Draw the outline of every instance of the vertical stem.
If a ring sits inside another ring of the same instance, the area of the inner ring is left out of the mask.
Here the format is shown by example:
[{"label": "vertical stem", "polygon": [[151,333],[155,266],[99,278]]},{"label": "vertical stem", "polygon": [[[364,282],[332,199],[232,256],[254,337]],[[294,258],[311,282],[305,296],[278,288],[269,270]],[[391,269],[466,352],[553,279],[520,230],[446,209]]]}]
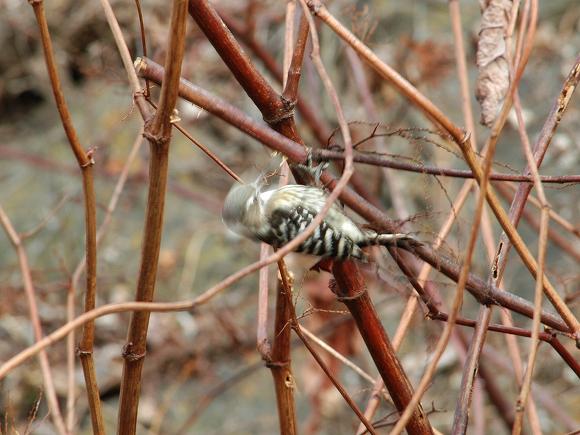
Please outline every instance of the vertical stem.
[{"label": "vertical stem", "polygon": [[[146,121],[144,136],[150,141],[149,187],[140,268],[137,286],[136,300],[148,302],[153,300],[156,281],[157,270],[162,232],[168,169],[169,149],[172,125],[172,117],[176,102],[185,42],[187,0],[173,0],[166,64],[166,78],[162,86],[159,107],[153,119]],[[124,364],[120,396],[118,434],[135,434],[141,382],[141,376],[146,350],[147,331],[150,313],[145,311],[133,313],[130,324],[126,344],[123,351]]]},{"label": "vertical stem", "polygon": [[[66,136],[82,173],[85,212],[85,245],[87,264],[85,302],[85,312],[95,308],[96,292],[96,207],[92,167],[94,163],[91,152],[86,152],[82,147],[77,136],[68,107],[65,100],[57,70],[49,31],[44,10],[44,4],[42,0],[35,0],[31,2],[39,27],[47,69],[56,104]],[[79,353],[83,367],[89,402],[94,433],[100,434],[104,433],[104,425],[92,353],[94,340],[94,322],[88,322],[83,329],[82,341],[79,345]],[[73,420],[71,415],[69,421]]]},{"label": "vertical stem", "polygon": [[[83,189],[85,197],[86,256],[86,289],[84,311],[88,312],[96,307],[96,269],[97,265],[96,218],[96,210],[93,171],[92,165],[82,167],[83,181]],[[94,322],[88,322],[83,328],[82,335],[77,352],[80,358],[88,394],[89,406],[91,410],[91,420],[94,433],[99,434],[105,434],[104,422],[101,409],[100,396],[97,382],[93,356],[95,327]]]},{"label": "vertical stem", "polygon": [[[259,272],[258,306],[257,311],[257,332],[256,336],[257,340],[257,347],[258,351],[261,355],[263,360],[267,361],[271,360],[271,344],[269,339],[267,330],[268,320],[268,302],[269,284],[268,267],[262,267]],[[260,261],[262,261],[269,256],[270,246],[262,242],[260,252]]]},{"label": "vertical stem", "polygon": [[[288,286],[281,282],[279,283],[276,304],[276,312],[274,330],[274,338],[271,356],[271,361],[267,364],[271,371],[274,381],[276,394],[280,433],[284,435],[292,435],[297,433],[295,404],[294,397],[295,381],[292,373],[290,349],[291,341],[291,329],[289,326],[290,315],[292,307],[289,303],[291,296],[285,294],[291,291],[291,282]],[[279,260],[278,265],[282,275],[285,270],[284,260]]]},{"label": "vertical stem", "polygon": [[[168,141],[157,144],[150,142],[149,190],[143,241],[141,264],[137,287],[136,301],[150,302],[153,300],[162,231],[168,164]],[[126,344],[123,350],[124,366],[121,386],[118,429],[118,434],[136,434],[136,422],[141,383],[141,373],[145,355],[149,312],[136,312],[132,315]]]}]

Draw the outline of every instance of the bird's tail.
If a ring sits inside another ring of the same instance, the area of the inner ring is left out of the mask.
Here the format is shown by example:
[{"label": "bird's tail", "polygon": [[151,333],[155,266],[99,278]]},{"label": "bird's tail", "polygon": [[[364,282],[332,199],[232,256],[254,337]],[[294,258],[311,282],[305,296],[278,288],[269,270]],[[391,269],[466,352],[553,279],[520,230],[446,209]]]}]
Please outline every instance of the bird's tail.
[{"label": "bird's tail", "polygon": [[384,246],[395,246],[404,244],[414,246],[418,246],[422,245],[422,243],[409,234],[401,233],[378,233],[368,229],[365,233],[367,237],[362,243],[357,243],[360,247],[377,245]]}]

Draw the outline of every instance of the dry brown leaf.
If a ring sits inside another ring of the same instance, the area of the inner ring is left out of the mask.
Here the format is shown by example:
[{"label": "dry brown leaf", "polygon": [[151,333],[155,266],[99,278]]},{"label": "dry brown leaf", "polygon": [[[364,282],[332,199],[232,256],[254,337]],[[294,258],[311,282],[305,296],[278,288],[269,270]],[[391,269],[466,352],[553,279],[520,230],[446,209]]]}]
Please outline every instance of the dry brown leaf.
[{"label": "dry brown leaf", "polygon": [[479,74],[476,86],[476,97],[481,107],[481,124],[491,127],[508,90],[510,81],[509,72],[509,67],[506,57],[505,35],[509,20],[509,14],[512,7],[512,0],[490,0],[482,3],[483,10],[476,59]]}]

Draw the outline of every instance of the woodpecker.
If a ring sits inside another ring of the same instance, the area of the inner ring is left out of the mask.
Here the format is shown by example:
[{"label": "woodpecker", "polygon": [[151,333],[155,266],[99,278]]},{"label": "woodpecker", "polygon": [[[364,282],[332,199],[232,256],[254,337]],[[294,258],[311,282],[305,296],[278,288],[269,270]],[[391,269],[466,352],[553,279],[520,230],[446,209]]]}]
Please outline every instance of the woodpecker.
[{"label": "woodpecker", "polygon": [[[292,184],[270,190],[264,190],[260,179],[253,183],[236,185],[230,191],[225,200],[222,215],[225,224],[233,231],[252,240],[264,242],[276,248],[282,247],[303,232],[325,205],[328,197],[325,191],[318,187]],[[398,242],[418,242],[407,234],[388,234],[360,228],[347,216],[339,205],[333,204],[322,222],[307,239],[298,246],[295,251],[322,257],[328,257],[339,260],[355,259],[366,262],[368,258],[361,248],[373,245],[393,245]]]}]

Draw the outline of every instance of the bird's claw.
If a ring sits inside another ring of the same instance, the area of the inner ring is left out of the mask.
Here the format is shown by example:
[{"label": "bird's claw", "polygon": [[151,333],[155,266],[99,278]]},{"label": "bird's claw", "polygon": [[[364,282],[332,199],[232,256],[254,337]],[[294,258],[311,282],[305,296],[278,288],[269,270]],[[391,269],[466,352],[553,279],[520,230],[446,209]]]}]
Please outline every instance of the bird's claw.
[{"label": "bird's claw", "polygon": [[320,184],[320,180],[322,173],[329,165],[329,161],[323,161],[314,167],[312,153],[309,148],[307,155],[306,162],[305,164],[296,164],[296,168],[300,170],[309,176],[313,179],[315,185]]}]

